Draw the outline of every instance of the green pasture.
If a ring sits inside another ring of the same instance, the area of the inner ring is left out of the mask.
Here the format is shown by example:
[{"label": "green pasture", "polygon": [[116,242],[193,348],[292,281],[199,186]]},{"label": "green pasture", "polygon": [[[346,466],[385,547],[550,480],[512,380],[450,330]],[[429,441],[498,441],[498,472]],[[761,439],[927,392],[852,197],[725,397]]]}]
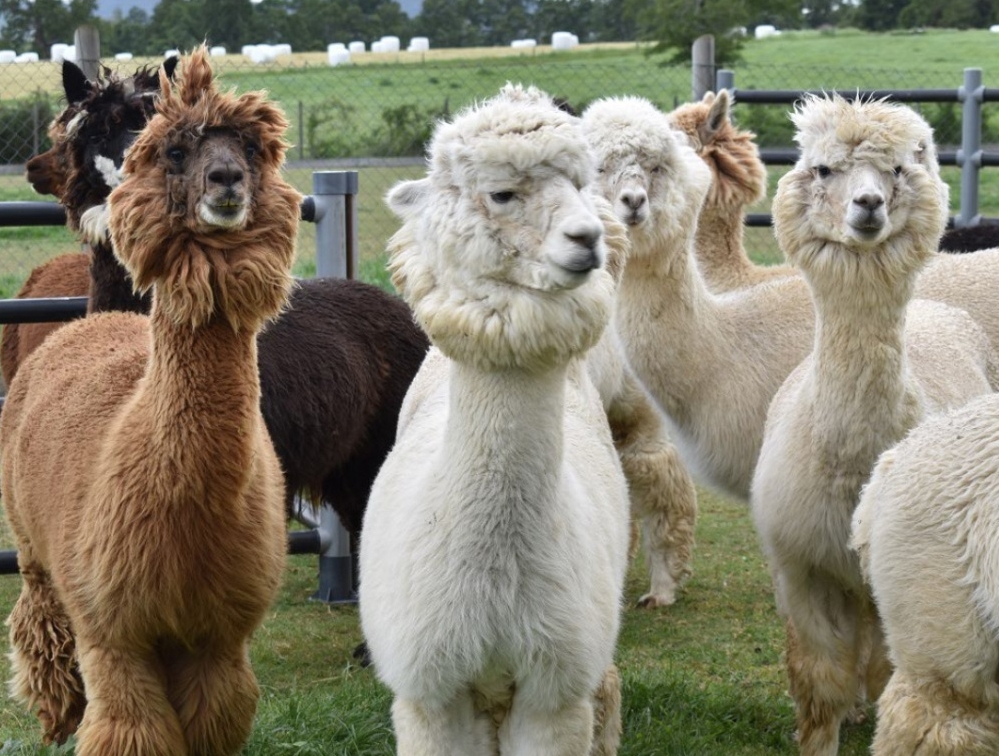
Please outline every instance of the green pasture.
[{"label": "green pasture", "polygon": [[[793,711],[782,668],[783,631],[775,610],[768,577],[745,505],[724,500],[701,488],[694,575],[677,604],[662,610],[637,609],[634,604],[647,587],[647,574],[639,562],[629,572],[617,660],[623,679],[624,734],[619,756],[790,756],[795,753]],[[263,692],[253,734],[243,756],[388,756],[395,753],[389,715],[390,695],[369,670],[358,667],[350,652],[361,639],[356,607],[330,607],[308,599],[316,586],[314,557],[290,557],[281,596],[253,640],[252,661]],[[39,748],[36,722],[10,700],[0,698],[0,752],[3,756],[72,753]],[[872,733],[871,724],[845,727],[841,756],[866,755]],[[6,613],[17,595],[19,579],[0,576],[0,612]],[[0,679],[8,675],[7,659],[0,656]]]}]

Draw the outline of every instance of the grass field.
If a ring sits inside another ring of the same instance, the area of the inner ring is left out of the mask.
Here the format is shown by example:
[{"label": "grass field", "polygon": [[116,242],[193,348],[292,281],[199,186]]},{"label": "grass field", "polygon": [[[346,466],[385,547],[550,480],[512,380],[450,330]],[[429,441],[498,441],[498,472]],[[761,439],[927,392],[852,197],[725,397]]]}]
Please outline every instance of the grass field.
[{"label": "grass field", "polygon": [[[623,677],[624,735],[620,756],[789,756],[795,753],[793,714],[781,663],[783,633],[775,612],[769,582],[746,508],[702,490],[699,494],[700,516],[693,577],[679,603],[665,610],[634,609],[634,603],[647,587],[646,571],[638,564],[630,571],[617,660]],[[263,693],[251,741],[244,750],[244,756],[387,756],[394,753],[389,714],[390,696],[369,670],[359,668],[350,653],[360,639],[356,607],[331,607],[308,600],[316,586],[314,557],[291,557],[280,599],[254,639],[251,656]],[[63,753],[39,748],[36,722],[13,703],[0,699],[0,753],[4,756]],[[845,727],[842,756],[865,755],[873,731],[869,725]],[[0,611],[6,612],[17,595],[17,577],[0,577]],[[0,658],[0,678],[7,678],[6,658]]]}]

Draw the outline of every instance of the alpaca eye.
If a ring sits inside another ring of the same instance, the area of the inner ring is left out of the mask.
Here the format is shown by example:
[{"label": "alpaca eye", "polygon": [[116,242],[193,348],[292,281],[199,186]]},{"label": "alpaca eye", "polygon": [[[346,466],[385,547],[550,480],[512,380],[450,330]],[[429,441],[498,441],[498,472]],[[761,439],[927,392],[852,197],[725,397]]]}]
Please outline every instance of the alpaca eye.
[{"label": "alpaca eye", "polygon": [[179,165],[184,161],[186,155],[184,150],[179,147],[173,147],[168,149],[166,154],[169,160],[173,163]]},{"label": "alpaca eye", "polygon": [[654,175],[656,175],[662,172],[662,167],[657,165],[657,166],[652,167],[650,173]]},{"label": "alpaca eye", "polygon": [[820,165],[815,168],[817,175],[821,178],[826,178],[830,176],[832,172],[828,166]]},{"label": "alpaca eye", "polygon": [[901,175],[903,171],[903,167],[900,165],[894,168],[894,175],[897,177],[901,176]]},{"label": "alpaca eye", "polygon": [[258,154],[259,148],[256,144],[252,143],[245,144],[244,151],[247,159],[251,160]]},{"label": "alpaca eye", "polygon": [[489,195],[491,200],[496,203],[501,205],[509,203],[513,199],[515,195],[513,191],[502,191],[498,192],[493,192]]}]

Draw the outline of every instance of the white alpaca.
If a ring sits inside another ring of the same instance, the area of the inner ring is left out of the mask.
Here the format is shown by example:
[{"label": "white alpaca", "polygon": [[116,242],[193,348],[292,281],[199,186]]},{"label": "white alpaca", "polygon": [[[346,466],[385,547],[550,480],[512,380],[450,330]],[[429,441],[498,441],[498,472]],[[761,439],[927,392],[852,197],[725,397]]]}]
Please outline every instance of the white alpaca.
[{"label": "white alpaca", "polygon": [[798,275],[796,269],[787,265],[766,266],[754,264],[746,252],[744,244],[745,213],[746,207],[766,197],[767,169],[759,154],[752,132],[738,129],[731,121],[729,92],[723,89],[716,94],[708,91],[700,101],[680,105],[668,114],[672,124],[685,133],[697,153],[712,172],[712,184],[698,221],[695,249],[699,269],[711,289],[715,291],[726,291],[753,285],[778,278]]},{"label": "white alpaca", "polygon": [[576,121],[536,89],[507,85],[498,96],[438,126],[431,144],[428,177],[395,186],[388,201],[405,222],[391,242],[393,279],[435,344],[406,398],[396,443],[373,486],[362,530],[360,604],[362,624],[377,674],[394,692],[393,717],[399,753],[405,756],[492,756],[496,753],[579,756],[590,751],[594,716],[591,700],[613,659],[627,554],[628,492],[599,397],[580,358],[598,340],[611,314],[614,283],[602,265],[605,254],[601,222],[582,187],[593,178],[594,164]]},{"label": "white alpaca", "polygon": [[854,513],[852,541],[877,604],[894,672],[878,702],[878,722],[872,752],[875,756],[989,756],[999,753],[999,567],[996,539],[999,522],[999,396],[993,395],[976,400],[953,412],[929,418],[880,459]]},{"label": "white alpaca", "polygon": [[793,114],[803,155],[794,168],[780,180],[773,204],[776,236],[787,258],[799,267],[812,292],[817,314],[813,352],[788,377],[771,404],[752,489],[752,513],[773,575],[778,608],[788,621],[787,670],[796,707],[800,751],[807,756],[831,756],[838,751],[839,726],[861,691],[861,676],[875,695],[888,674],[873,613],[856,558],[848,549],[851,515],[879,454],[900,439],[927,414],[957,406],[999,385],[996,357],[986,334],[964,311],[924,300],[911,301],[916,275],[935,249],[946,220],[946,185],[939,179],[929,126],[911,109],[883,102],[851,103],[836,97],[807,99]]},{"label": "white alpaca", "polygon": [[628,227],[633,246],[619,285],[615,321],[631,365],[671,422],[670,434],[689,469],[705,482],[747,500],[769,402],[784,378],[807,354],[814,329],[809,293],[798,278],[783,278],[758,286],[718,295],[709,291],[698,271],[693,252],[698,213],[710,186],[710,171],[665,114],[640,97],[596,100],[583,115],[584,128],[602,166],[596,185]]}]

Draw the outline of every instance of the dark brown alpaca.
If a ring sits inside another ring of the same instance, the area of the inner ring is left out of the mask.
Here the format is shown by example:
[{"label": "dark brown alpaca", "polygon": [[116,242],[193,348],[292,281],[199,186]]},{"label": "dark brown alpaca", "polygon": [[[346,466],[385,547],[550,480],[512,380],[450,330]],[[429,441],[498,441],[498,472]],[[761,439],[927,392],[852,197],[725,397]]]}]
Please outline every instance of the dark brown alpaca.
[{"label": "dark brown alpaca", "polygon": [[[66,209],[69,229],[82,234],[87,246],[86,253],[75,252],[59,255],[36,267],[15,296],[21,298],[91,295],[89,310],[148,310],[148,296],[138,297],[115,259],[104,221],[103,207],[127,146],[150,117],[160,86],[158,72],[144,67],[124,78],[105,70],[101,79],[91,83],[74,63],[65,61],[61,70],[66,106],[48,128],[53,147],[32,159],[26,165],[28,180],[39,193],[56,195]],[[0,373],[8,387],[24,358],[63,323],[6,324],[0,337]],[[169,57],[162,66],[168,77],[172,76],[178,59]],[[81,229],[81,221],[90,211],[90,222]],[[101,283],[91,292],[91,275]]]},{"label": "dark brown alpaca", "polygon": [[[284,563],[283,487],[280,467],[261,417],[256,334],[286,304],[301,198],[281,177],[287,120],[260,92],[237,97],[216,91],[207,52],[201,47],[186,61],[176,91],[166,93],[124,163],[125,182],[109,195],[109,226],[116,250],[140,289],[154,292],[151,316],[98,312],[53,333],[21,366],[0,419],[0,480],[7,515],[17,540],[24,586],[9,619],[15,694],[39,714],[45,740],[62,741],[77,728],[76,756],[226,756],[237,753],[249,735],[259,691],[248,661],[248,641],[276,594]],[[86,693],[85,701],[74,666],[77,659]]]},{"label": "dark brown alpaca", "polygon": [[[428,348],[428,342],[403,301],[363,282],[332,279],[307,279],[296,282],[286,311],[266,328],[258,340],[263,413],[286,477],[289,516],[296,492],[335,508],[347,530],[358,534],[372,481],[394,441],[396,421],[402,399]],[[66,188],[62,201],[74,202],[79,197],[81,210],[71,214],[78,218],[85,216],[83,226],[99,231],[100,208],[110,189],[94,165],[92,143],[102,144],[97,153],[119,162],[131,132],[123,128],[125,117],[114,121],[98,117],[89,120],[105,127],[100,137],[93,140],[85,125],[58,141],[66,163],[79,167],[70,174],[51,179]],[[66,261],[76,278],[60,277],[64,270],[35,270],[45,281],[25,292],[30,296],[79,296],[91,291],[91,311],[121,310],[148,312],[148,297],[133,297],[131,280],[113,256],[113,248],[103,233],[90,234],[101,262],[95,262],[92,286],[83,255]],[[67,99],[81,107],[103,112],[126,107],[126,90],[106,80],[93,85],[73,76],[66,85]],[[0,351],[0,365],[10,374],[41,339],[22,339],[21,351],[6,360]],[[135,91],[159,91],[144,79],[136,82]],[[43,336],[54,329],[47,324]]]}]

